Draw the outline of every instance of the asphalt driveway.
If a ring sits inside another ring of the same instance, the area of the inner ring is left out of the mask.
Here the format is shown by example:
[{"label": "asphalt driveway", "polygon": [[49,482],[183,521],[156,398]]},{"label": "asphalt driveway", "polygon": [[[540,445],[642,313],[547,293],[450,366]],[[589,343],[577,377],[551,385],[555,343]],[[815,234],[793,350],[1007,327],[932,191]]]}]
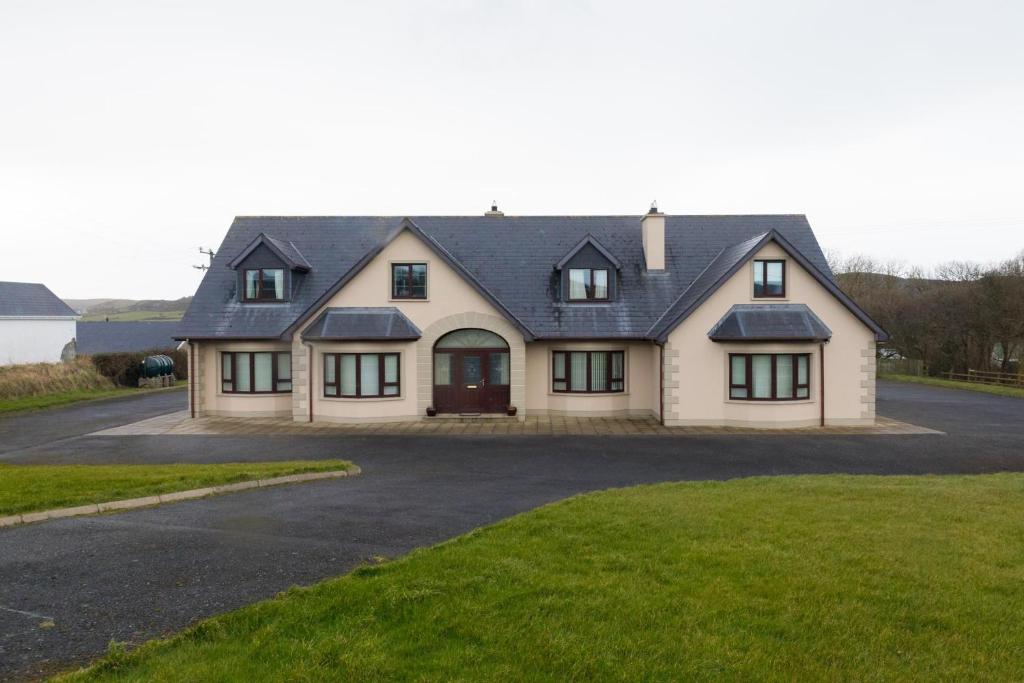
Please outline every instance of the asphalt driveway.
[{"label": "asphalt driveway", "polygon": [[85,662],[102,653],[110,640],[135,642],[176,630],[198,619],[266,598],[287,587],[341,574],[376,556],[393,557],[539,505],[585,491],[657,481],[801,473],[958,473],[1024,470],[1024,401],[973,393],[880,382],[879,413],[944,431],[946,435],[858,436],[566,437],[264,437],[163,436],[67,438],[8,449],[0,459],[9,462],[204,462],[293,458],[348,458],[363,466],[362,477],[253,491],[121,514],[61,520],[0,531],[0,678],[20,679]]}]

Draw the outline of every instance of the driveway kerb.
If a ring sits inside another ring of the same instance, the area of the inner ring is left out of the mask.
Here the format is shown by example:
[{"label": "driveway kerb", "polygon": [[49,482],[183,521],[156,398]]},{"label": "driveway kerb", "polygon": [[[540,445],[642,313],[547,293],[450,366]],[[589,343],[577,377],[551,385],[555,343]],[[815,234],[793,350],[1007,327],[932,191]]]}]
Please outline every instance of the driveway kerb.
[{"label": "driveway kerb", "polygon": [[361,469],[356,465],[349,470],[342,470],[296,474],[264,479],[251,480],[229,484],[175,492],[144,497],[33,512],[0,517],[0,528],[64,518],[135,509],[241,491],[309,481],[355,476],[361,473]]}]

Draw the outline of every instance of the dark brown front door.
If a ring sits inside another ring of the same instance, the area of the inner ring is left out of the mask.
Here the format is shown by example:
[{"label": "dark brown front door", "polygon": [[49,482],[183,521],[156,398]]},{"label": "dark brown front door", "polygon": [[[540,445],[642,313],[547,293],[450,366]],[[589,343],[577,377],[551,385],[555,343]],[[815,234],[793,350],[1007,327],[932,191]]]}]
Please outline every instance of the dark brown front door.
[{"label": "dark brown front door", "polygon": [[508,350],[470,349],[435,350],[434,361],[434,406],[440,413],[495,413],[504,412],[509,404],[510,396],[508,377],[509,371]]}]

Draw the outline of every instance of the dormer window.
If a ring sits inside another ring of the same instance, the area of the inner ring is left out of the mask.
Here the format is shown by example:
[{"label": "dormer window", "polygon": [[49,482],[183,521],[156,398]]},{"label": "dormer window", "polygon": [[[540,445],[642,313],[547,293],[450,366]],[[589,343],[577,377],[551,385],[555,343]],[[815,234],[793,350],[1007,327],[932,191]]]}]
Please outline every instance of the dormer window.
[{"label": "dormer window", "polygon": [[784,298],[786,294],[785,277],[785,260],[755,260],[753,263],[754,273],[753,297],[758,298]]},{"label": "dormer window", "polygon": [[569,268],[569,301],[607,301],[609,297],[608,283],[609,279],[609,273],[607,269],[581,268]]},{"label": "dormer window", "polygon": [[280,301],[285,299],[285,270],[278,268],[271,269],[248,269],[244,271],[245,301]]}]

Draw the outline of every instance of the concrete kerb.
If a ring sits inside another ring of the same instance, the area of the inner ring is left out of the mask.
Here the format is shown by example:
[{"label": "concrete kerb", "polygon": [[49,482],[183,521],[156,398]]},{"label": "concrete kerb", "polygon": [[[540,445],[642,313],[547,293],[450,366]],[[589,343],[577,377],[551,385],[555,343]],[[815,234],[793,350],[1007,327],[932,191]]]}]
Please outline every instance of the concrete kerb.
[{"label": "concrete kerb", "polygon": [[0,528],[49,520],[150,507],[158,505],[253,489],[318,480],[355,476],[361,473],[361,469],[356,465],[349,470],[342,470],[296,474],[264,479],[244,481],[235,483],[143,497],[34,512],[0,517]]}]

